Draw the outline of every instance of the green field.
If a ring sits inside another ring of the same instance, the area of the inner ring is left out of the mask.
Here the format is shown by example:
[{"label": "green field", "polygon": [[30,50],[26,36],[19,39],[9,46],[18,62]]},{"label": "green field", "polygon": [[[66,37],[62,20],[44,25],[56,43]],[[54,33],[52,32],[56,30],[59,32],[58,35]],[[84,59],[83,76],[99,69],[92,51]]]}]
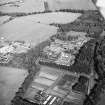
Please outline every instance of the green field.
[{"label": "green field", "polygon": [[0,65],[0,105],[8,105],[12,99],[15,95],[15,94],[18,90],[18,89],[21,85],[23,82],[25,78],[28,74],[25,70],[13,68],[5,67],[1,67]]}]

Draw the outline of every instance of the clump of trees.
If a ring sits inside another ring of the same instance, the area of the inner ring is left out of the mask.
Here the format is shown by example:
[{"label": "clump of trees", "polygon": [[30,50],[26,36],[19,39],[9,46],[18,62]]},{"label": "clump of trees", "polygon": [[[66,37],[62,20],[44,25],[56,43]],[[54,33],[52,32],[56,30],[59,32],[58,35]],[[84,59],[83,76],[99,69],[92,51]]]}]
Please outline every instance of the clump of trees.
[{"label": "clump of trees", "polygon": [[[105,25],[103,24],[105,23],[101,18],[101,16],[98,12],[94,11],[95,12],[91,11],[93,12],[86,12],[81,16],[77,18],[74,22],[65,24],[55,24],[57,23],[50,24],[55,26],[58,27],[60,26],[63,30],[62,32],[65,34],[67,32],[71,31],[86,32],[87,33],[89,37],[96,38],[100,37],[99,36],[103,31]],[[61,29],[58,30],[61,31]]]},{"label": "clump of trees", "polygon": [[91,91],[89,95],[88,97],[87,95],[85,102],[84,100],[84,105],[97,105],[97,104],[101,99],[101,95],[104,91],[105,93],[105,59],[104,61],[105,57],[105,36],[103,39],[103,37],[99,39],[96,44],[94,55],[94,66],[95,70],[98,75],[98,80],[97,78],[96,83],[93,89],[91,89]]}]

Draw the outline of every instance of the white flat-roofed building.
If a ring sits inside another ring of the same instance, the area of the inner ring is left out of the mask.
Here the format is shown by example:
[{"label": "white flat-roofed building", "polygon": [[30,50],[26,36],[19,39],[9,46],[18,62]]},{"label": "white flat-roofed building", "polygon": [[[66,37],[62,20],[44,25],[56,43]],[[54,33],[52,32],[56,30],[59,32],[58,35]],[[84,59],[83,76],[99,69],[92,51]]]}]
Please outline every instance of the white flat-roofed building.
[{"label": "white flat-roofed building", "polygon": [[71,65],[74,63],[75,57],[74,55],[69,54],[62,52],[60,56],[55,62],[56,63],[60,65],[70,66]]},{"label": "white flat-roofed building", "polygon": [[6,46],[5,46],[0,49],[0,53],[4,54],[8,53],[12,53],[14,51],[14,47],[8,45]]}]

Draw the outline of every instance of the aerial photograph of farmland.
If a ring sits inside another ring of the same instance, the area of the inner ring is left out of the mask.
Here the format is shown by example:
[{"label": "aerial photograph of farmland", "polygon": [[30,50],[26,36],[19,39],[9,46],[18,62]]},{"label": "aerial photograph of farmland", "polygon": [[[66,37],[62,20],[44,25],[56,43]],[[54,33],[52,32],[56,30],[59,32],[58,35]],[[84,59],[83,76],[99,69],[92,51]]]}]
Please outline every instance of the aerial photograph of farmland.
[{"label": "aerial photograph of farmland", "polygon": [[105,105],[105,4],[105,0],[0,0],[0,105]]}]

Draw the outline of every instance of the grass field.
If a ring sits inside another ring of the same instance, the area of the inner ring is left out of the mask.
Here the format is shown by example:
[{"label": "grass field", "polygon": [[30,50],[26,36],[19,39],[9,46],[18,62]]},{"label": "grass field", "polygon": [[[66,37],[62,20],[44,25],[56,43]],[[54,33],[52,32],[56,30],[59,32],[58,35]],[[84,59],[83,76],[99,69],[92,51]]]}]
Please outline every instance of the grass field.
[{"label": "grass field", "polygon": [[14,68],[2,67],[0,65],[0,105],[8,105],[13,97],[15,96],[15,92],[17,92],[19,87],[20,87],[23,82],[25,78],[28,74],[25,70],[18,69]]},{"label": "grass field", "polygon": [[[0,0],[0,6],[1,4],[0,9],[0,11],[8,13],[17,12],[24,12],[26,13],[40,11],[44,11],[45,9],[44,5],[44,1],[42,0]],[[47,0],[50,11],[51,10],[68,9],[66,8],[71,9],[77,9],[90,10],[94,10],[96,9],[94,5],[91,0]],[[9,1],[9,4],[3,5],[2,4],[8,3]],[[19,1],[23,1],[24,2],[19,2]]]},{"label": "grass field", "polygon": [[[5,5],[0,6],[0,11],[8,13],[15,12],[23,12],[28,13],[38,11],[44,11],[44,6],[42,0],[0,0],[0,4],[10,3]],[[19,2],[19,1],[23,1],[24,2]],[[14,3],[11,3],[12,2]]]},{"label": "grass field", "polygon": [[4,24],[1,24],[0,27],[0,37],[4,37],[9,40],[22,40],[27,41],[33,43],[35,44],[33,45],[36,45],[41,42],[47,39],[51,36],[57,33],[57,27],[49,25],[49,24],[54,23],[68,23],[72,22],[80,16],[82,15],[78,13],[62,13],[58,12],[60,13],[50,13],[34,15],[26,16],[22,17],[18,17]]},{"label": "grass field", "polygon": [[36,45],[41,42],[49,38],[50,35],[56,34],[57,30],[57,28],[55,27],[42,24],[32,22],[28,21],[25,21],[22,19],[23,20],[19,19],[21,20],[16,19],[16,20],[10,22],[0,27],[0,37],[4,37],[9,40],[20,40],[28,42],[35,43],[35,45]]}]

